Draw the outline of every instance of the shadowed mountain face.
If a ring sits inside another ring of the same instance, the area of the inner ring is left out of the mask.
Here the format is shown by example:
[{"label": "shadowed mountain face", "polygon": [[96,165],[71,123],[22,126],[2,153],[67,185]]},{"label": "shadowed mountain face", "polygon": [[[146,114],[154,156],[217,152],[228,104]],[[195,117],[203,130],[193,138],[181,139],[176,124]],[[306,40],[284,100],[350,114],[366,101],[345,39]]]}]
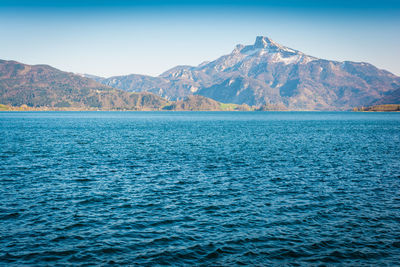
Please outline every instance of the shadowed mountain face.
[{"label": "shadowed mountain face", "polygon": [[379,69],[368,63],[341,62],[319,59],[279,44],[266,37],[259,36],[253,45],[239,45],[229,54],[210,62],[203,63],[196,67],[186,66],[178,66],[169,70],[157,77],[138,75],[133,75],[96,79],[106,85],[128,91],[139,92],[145,91],[154,93],[172,100],[181,99],[189,95],[197,94],[211,98],[221,102],[254,105],[260,106],[266,104],[284,106],[289,109],[300,110],[345,110],[357,106],[367,105],[377,101],[400,87],[400,78],[384,70]]},{"label": "shadowed mountain face", "polygon": [[13,106],[27,105],[31,107],[67,108],[96,109],[159,109],[168,102],[157,95],[147,93],[130,93],[112,88],[99,83],[91,79],[70,73],[61,71],[52,67],[45,65],[27,65],[13,61],[8,61],[0,60],[0,103]]}]

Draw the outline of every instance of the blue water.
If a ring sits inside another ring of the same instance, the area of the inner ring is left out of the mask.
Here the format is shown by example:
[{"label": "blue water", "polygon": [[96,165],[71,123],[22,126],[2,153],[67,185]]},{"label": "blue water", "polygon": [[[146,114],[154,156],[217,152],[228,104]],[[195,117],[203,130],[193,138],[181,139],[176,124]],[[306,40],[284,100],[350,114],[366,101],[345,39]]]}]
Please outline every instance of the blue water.
[{"label": "blue water", "polygon": [[131,264],[144,265],[166,264],[179,265],[320,265],[398,265],[400,257],[400,113],[258,112],[22,112],[1,112],[0,120],[0,265],[87,265]]}]

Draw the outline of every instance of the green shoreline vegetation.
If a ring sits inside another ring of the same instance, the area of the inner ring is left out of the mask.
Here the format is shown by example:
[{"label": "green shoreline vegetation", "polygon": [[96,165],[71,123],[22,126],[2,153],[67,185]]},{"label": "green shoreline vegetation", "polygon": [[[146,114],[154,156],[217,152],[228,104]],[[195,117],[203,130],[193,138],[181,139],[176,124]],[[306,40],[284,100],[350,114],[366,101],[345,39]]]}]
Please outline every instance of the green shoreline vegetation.
[{"label": "green shoreline vegetation", "polygon": [[360,112],[400,112],[400,104],[385,104],[383,105],[375,105],[367,107],[358,107],[353,109],[353,111]]},{"label": "green shoreline vegetation", "polygon": [[[192,96],[180,101],[170,101],[166,104],[157,108],[146,107],[124,108],[110,108],[88,107],[54,107],[44,106],[32,107],[25,104],[18,106],[0,104],[0,111],[289,111],[282,106],[272,105],[264,105],[260,107],[250,106],[245,104],[241,105],[228,103],[221,103],[211,99],[200,96]],[[366,107],[357,107],[352,109],[353,112],[400,112],[400,104],[387,104],[383,105],[377,105]],[[197,103],[193,103],[193,99],[200,98],[201,100]],[[202,103],[206,100],[206,104]]]},{"label": "green shoreline vegetation", "polygon": [[102,105],[90,106],[82,106],[66,105],[60,106],[56,105],[48,106],[29,106],[25,104],[17,106],[2,104],[0,104],[0,111],[248,111],[261,110],[260,108],[252,107],[245,104],[241,105],[235,104],[225,104],[206,97],[196,95],[194,96],[189,96],[183,100],[173,101],[161,101],[157,103],[140,103],[143,105],[128,106],[124,105],[120,107],[100,106]]},{"label": "green shoreline vegetation", "polygon": [[0,104],[0,111],[222,111],[289,111],[282,106],[274,105],[264,105],[259,107],[243,104],[241,105],[229,103],[223,103],[201,96],[190,96],[184,100],[178,101],[170,101],[159,107],[149,107],[119,108],[97,107],[75,107],[71,106],[67,107],[45,106],[39,106],[33,107],[25,104],[18,106]]}]

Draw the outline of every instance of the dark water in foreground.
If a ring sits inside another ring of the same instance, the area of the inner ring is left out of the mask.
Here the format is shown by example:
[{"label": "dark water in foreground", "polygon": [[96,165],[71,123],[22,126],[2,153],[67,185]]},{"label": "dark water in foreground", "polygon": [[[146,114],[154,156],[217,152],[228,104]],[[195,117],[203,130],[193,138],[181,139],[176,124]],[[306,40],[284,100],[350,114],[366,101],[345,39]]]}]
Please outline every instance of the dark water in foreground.
[{"label": "dark water in foreground", "polygon": [[19,112],[0,114],[0,265],[111,264],[236,265],[240,264],[271,265],[299,264],[304,265],[395,265],[400,261],[400,113],[334,113],[292,112],[272,113],[144,112]]}]

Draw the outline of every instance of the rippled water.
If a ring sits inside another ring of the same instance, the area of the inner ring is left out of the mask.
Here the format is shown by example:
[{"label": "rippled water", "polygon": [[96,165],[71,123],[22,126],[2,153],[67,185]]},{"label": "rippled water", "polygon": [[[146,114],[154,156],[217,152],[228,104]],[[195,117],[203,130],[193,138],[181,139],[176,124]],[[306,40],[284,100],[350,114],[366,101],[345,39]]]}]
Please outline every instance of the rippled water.
[{"label": "rippled water", "polygon": [[145,265],[162,264],[185,265],[284,265],[288,264],[315,265],[395,265],[400,261],[400,113],[250,112],[50,112],[2,112],[0,116],[0,265],[40,264],[132,264]]}]

